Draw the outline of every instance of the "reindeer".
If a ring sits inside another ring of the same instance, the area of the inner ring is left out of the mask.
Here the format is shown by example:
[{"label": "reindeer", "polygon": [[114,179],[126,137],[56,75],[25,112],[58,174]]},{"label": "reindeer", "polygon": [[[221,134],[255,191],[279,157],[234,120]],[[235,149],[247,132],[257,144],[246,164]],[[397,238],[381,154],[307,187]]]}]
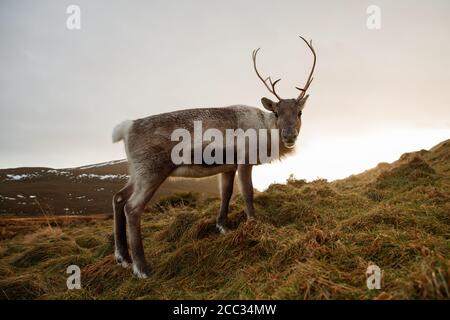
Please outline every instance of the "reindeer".
[{"label": "reindeer", "polygon": [[[300,36],[309,48],[314,58],[312,67],[304,88],[296,87],[301,92],[296,99],[283,99],[276,93],[276,86],[281,79],[273,82],[270,76],[265,79],[258,72],[256,60],[259,49],[253,51],[252,57],[254,70],[269,92],[277,98],[277,102],[264,97],[260,101],[268,113],[255,107],[237,105],[220,108],[211,108],[189,109],[156,115],[132,121],[126,120],[115,127],[112,136],[113,142],[124,141],[129,167],[130,178],[125,187],[113,196],[115,247],[116,262],[126,268],[132,263],[133,273],[139,278],[146,278],[152,273],[146,261],[141,236],[141,217],[147,204],[162,183],[169,177],[202,177],[220,174],[221,206],[216,218],[216,227],[222,234],[228,231],[227,220],[229,202],[232,195],[235,176],[237,171],[241,192],[245,201],[245,212],[248,220],[255,219],[255,210],[253,204],[252,163],[230,164],[187,164],[175,165],[171,159],[171,150],[177,142],[171,141],[171,133],[178,128],[184,128],[192,132],[194,121],[202,120],[204,129],[215,128],[223,132],[228,128],[237,129],[279,129],[279,156],[283,157],[291,154],[300,131],[302,111],[308,98],[307,91],[312,81],[316,62],[316,54],[311,42]],[[132,259],[129,254],[127,242],[127,227]]]}]

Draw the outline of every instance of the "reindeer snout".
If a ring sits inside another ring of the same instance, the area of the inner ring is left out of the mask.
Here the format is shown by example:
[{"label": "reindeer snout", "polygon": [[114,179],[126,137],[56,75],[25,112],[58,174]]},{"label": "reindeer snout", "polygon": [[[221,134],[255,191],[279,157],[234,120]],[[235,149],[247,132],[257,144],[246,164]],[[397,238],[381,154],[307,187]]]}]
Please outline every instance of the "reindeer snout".
[{"label": "reindeer snout", "polygon": [[295,142],[296,139],[298,135],[298,131],[294,128],[284,128],[286,129],[282,129],[281,134],[282,139],[287,142]]}]

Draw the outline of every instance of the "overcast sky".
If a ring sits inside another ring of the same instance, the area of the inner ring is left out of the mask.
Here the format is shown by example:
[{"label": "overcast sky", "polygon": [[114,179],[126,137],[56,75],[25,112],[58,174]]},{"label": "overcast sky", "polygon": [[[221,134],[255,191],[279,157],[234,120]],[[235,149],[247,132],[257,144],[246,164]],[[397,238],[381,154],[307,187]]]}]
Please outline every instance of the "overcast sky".
[{"label": "overcast sky", "polygon": [[[382,161],[392,161],[405,152],[429,147],[450,137],[450,0],[420,1],[411,0],[383,1],[346,0],[340,1],[126,1],[98,0],[76,1],[45,1],[1,0],[0,5],[0,167],[36,166],[71,167],[125,157],[122,144],[111,144],[111,129],[121,121],[189,107],[225,106],[233,104],[260,106],[260,98],[269,94],[254,74],[251,62],[251,51],[261,46],[259,62],[262,73],[282,78],[278,91],[285,97],[294,97],[297,93],[293,86],[303,85],[311,64],[311,56],[297,35],[312,38],[318,55],[315,79],[310,89],[311,95],[303,115],[303,124],[297,155],[281,164],[261,167],[255,172],[255,185],[262,187],[275,180],[282,181],[292,172],[299,178],[341,178],[368,168]],[[71,3],[81,7],[81,30],[68,30],[66,9]],[[366,8],[373,3],[381,8],[381,30],[368,30]]]}]

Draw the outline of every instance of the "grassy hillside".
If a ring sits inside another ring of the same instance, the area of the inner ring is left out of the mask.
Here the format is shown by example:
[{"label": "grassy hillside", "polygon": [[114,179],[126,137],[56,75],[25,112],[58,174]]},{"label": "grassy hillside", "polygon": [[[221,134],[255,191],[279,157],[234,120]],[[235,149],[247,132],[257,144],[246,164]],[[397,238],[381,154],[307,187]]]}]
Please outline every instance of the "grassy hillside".
[{"label": "grassy hillside", "polygon": [[[309,182],[289,178],[286,184],[276,184],[256,195],[255,202],[259,220],[251,223],[245,223],[242,199],[234,195],[231,205],[232,232],[224,236],[215,232],[213,219],[219,207],[217,198],[187,193],[161,200],[150,208],[144,219],[143,226],[144,243],[147,257],[152,263],[155,272],[148,280],[133,279],[130,269],[123,269],[115,264],[113,257],[112,221],[109,217],[43,219],[25,220],[3,219],[1,225],[3,237],[0,252],[0,296],[4,299],[28,298],[51,299],[166,299],[170,298],[205,299],[219,298],[234,299],[450,299],[450,139],[429,150],[406,154],[393,164],[382,164],[361,174],[330,183],[324,180]],[[370,262],[378,265],[383,271],[382,290],[367,290],[365,272]],[[82,290],[67,290],[65,269],[72,264],[80,265],[82,272]]]}]

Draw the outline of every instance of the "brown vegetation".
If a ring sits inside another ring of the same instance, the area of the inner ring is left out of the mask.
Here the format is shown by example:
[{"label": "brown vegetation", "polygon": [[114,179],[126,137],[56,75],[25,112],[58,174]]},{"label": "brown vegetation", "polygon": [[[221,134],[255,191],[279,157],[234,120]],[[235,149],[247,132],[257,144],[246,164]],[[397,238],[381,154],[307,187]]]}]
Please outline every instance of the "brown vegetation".
[{"label": "brown vegetation", "polygon": [[[406,154],[393,164],[382,164],[361,174],[330,183],[324,180],[317,180],[309,183],[291,178],[284,184],[271,185],[266,191],[255,194],[255,204],[259,219],[250,223],[245,222],[242,199],[235,195],[229,208],[233,231],[224,236],[216,232],[213,219],[219,207],[218,198],[187,194],[162,199],[153,205],[145,216],[142,226],[147,257],[154,269],[153,276],[143,281],[133,277],[130,271],[116,265],[113,256],[112,222],[109,218],[72,220],[63,217],[50,221],[45,219],[25,220],[3,220],[1,225],[2,235],[0,254],[0,296],[4,299],[207,299],[219,298],[226,299],[450,299],[450,232],[450,139],[428,151]],[[365,273],[369,263],[376,263],[383,271],[382,290],[367,290]],[[65,269],[72,264],[80,265],[82,290],[67,290]]]}]

